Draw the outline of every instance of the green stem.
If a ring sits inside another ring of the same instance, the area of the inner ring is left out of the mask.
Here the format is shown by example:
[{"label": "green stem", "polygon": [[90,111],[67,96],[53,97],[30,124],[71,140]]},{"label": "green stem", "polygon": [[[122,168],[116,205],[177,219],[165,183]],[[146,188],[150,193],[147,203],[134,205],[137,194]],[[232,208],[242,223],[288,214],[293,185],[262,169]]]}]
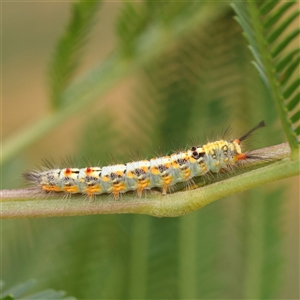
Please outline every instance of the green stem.
[{"label": "green stem", "polygon": [[[294,161],[289,159],[289,148],[287,143],[259,150],[260,153],[264,153],[270,159],[284,159],[278,162],[250,171],[244,168],[243,173],[222,181],[217,182],[197,189],[178,192],[164,196],[161,193],[153,191],[146,199],[141,199],[131,193],[124,194],[121,201],[114,201],[110,195],[102,195],[98,197],[92,202],[86,199],[81,195],[73,195],[67,199],[65,194],[57,194],[45,195],[41,191],[36,189],[4,190],[0,192],[1,202],[1,218],[10,218],[42,217],[63,216],[71,216],[101,214],[118,214],[123,213],[144,214],[161,217],[172,217],[181,216],[191,212],[202,208],[212,202],[230,195],[251,189],[251,188],[285,178],[295,176],[299,174],[299,161]],[[255,167],[253,162],[251,166]]]}]

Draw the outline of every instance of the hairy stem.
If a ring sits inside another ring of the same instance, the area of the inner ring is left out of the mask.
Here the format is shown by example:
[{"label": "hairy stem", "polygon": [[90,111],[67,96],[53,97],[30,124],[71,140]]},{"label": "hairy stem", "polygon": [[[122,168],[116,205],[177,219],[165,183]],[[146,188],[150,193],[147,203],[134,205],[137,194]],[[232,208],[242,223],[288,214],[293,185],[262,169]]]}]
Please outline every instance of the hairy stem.
[{"label": "hairy stem", "polygon": [[252,163],[250,172],[248,167],[241,170],[237,170],[233,177],[213,183],[197,189],[177,192],[164,196],[159,192],[152,191],[144,198],[138,198],[134,193],[125,193],[120,201],[114,201],[110,195],[101,195],[96,197],[94,201],[90,201],[81,195],[73,195],[69,197],[61,193],[46,195],[36,188],[32,189],[8,190],[4,190],[0,192],[1,200],[1,218],[51,217],[54,216],[71,216],[101,214],[119,214],[123,213],[144,214],[160,217],[174,217],[184,215],[193,211],[200,209],[208,204],[221,198],[259,186],[277,180],[294,176],[299,174],[299,160],[294,161],[289,158],[290,150],[287,143],[278,145],[254,151],[253,154],[263,154],[263,159]]}]

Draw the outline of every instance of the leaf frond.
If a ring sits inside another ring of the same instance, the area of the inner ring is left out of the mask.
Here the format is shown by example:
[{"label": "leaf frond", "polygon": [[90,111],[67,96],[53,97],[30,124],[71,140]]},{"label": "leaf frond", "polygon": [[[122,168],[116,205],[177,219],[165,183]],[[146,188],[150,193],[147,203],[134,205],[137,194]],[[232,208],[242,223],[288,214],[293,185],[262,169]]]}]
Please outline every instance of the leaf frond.
[{"label": "leaf frond", "polygon": [[49,66],[49,72],[50,97],[52,108],[56,109],[63,105],[63,102],[61,98],[62,91],[66,88],[71,81],[75,73],[79,66],[83,52],[83,48],[87,41],[87,37],[94,22],[96,14],[100,1],[87,2],[85,1],[79,1],[81,2],[74,3],[72,7],[72,15],[69,23],[64,33],[58,42]]},{"label": "leaf frond", "polygon": [[[266,1],[262,4],[258,1],[240,1],[231,3],[237,15],[236,19],[243,29],[246,37],[250,45],[250,49],[255,59],[254,64],[272,96],[281,120],[286,135],[292,150],[291,156],[296,158],[298,152],[299,138],[296,128],[299,121],[297,118],[300,107],[296,107],[296,99],[299,95],[299,78],[296,73],[299,68],[300,53],[299,46],[300,31],[298,27],[293,28],[293,25],[299,17],[299,10],[295,1],[291,1],[284,3],[280,3],[276,1]],[[293,43],[298,39],[298,45],[293,46]]]}]

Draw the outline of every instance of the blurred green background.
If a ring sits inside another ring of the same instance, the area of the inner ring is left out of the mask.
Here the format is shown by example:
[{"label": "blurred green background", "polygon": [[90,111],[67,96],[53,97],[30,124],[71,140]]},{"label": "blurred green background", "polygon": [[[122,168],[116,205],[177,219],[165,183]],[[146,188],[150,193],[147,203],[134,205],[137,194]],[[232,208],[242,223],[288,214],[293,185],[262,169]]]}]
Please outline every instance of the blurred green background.
[{"label": "blurred green background", "polygon": [[[84,299],[299,299],[299,188],[296,178],[271,184],[215,202],[201,210],[180,218],[157,218],[135,215],[122,215],[9,220],[2,221],[2,279],[10,285],[32,278],[38,278],[37,288],[52,288],[66,290],[68,294]],[[82,166],[86,160],[102,165],[130,160],[134,151],[139,158],[150,158],[154,149],[162,155],[171,150],[185,147],[193,138],[199,142],[215,138],[230,124],[234,134],[242,134],[264,118],[268,126],[256,134],[247,147],[251,149],[261,148],[286,141],[272,100],[251,63],[252,57],[240,27],[233,18],[234,14],[229,4],[210,3],[212,10],[221,10],[217,16],[188,31],[173,42],[162,46],[164,50],[149,63],[136,68],[98,100],[35,143],[12,161],[4,165],[2,171],[2,189],[26,187],[21,175],[24,171],[40,166],[45,158],[59,163],[68,156]],[[50,110],[46,71],[57,41],[70,18],[71,4],[66,2],[2,2],[2,136],[4,141],[19,129],[35,122]],[[150,1],[145,7],[140,3],[104,2],[100,8],[86,48],[83,62],[77,73],[79,78],[114,51],[118,51],[127,60],[132,62],[139,53],[134,53],[134,34],[146,27],[164,23],[167,36],[169,20],[178,25],[197,9],[202,10],[201,4],[172,3],[154,4]]]}]

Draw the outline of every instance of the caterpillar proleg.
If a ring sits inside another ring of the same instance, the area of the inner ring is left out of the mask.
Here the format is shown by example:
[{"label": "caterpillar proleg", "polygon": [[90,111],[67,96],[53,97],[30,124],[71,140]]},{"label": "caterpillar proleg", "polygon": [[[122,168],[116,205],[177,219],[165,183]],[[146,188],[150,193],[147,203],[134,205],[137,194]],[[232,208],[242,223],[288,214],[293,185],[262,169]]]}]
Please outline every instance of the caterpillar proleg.
[{"label": "caterpillar proleg", "polygon": [[31,172],[23,174],[26,179],[38,185],[43,191],[50,192],[64,192],[70,194],[82,193],[87,195],[91,198],[95,195],[106,193],[112,194],[117,201],[121,193],[125,193],[129,191],[136,191],[138,196],[141,197],[144,191],[159,187],[164,195],[177,183],[182,182],[189,183],[193,178],[205,175],[207,172],[217,173],[223,170],[227,170],[245,160],[259,158],[242,152],[241,144],[251,133],[260,128],[265,126],[265,122],[262,121],[241,137],[229,141],[222,139],[214,142],[210,142],[203,145],[193,146],[183,151],[176,152],[168,156],[157,157],[149,160],[142,160],[127,163],[101,167],[97,166],[94,167],[76,168],[52,169],[41,172]]}]

